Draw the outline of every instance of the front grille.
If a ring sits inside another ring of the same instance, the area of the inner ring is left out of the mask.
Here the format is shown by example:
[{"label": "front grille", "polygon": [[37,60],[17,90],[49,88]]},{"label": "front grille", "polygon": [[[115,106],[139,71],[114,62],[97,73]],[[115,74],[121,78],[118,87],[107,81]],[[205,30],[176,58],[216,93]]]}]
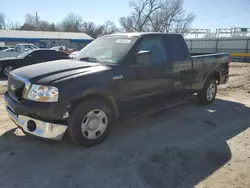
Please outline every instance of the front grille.
[{"label": "front grille", "polygon": [[20,100],[22,98],[23,92],[25,88],[25,82],[12,75],[9,75],[8,82],[8,92],[14,97],[18,100]]}]

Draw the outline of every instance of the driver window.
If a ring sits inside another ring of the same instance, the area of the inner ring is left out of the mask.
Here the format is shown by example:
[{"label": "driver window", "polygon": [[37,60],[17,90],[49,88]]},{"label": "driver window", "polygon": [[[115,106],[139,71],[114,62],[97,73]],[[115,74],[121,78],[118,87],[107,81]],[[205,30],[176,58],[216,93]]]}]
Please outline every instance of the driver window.
[{"label": "driver window", "polygon": [[160,36],[154,36],[150,37],[146,37],[140,41],[136,49],[137,54],[140,51],[148,50],[151,51],[152,55],[152,64],[163,64],[167,61],[166,52],[163,42],[163,38]]}]

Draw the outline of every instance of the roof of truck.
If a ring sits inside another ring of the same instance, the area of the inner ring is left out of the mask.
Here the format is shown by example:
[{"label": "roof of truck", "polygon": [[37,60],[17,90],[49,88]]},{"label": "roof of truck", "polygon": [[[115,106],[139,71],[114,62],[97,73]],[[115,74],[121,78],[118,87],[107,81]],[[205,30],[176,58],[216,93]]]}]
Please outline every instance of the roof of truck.
[{"label": "roof of truck", "polygon": [[133,37],[137,37],[147,35],[182,35],[180,34],[170,33],[154,32],[135,32],[131,33],[119,33],[108,35],[111,36],[122,36]]}]

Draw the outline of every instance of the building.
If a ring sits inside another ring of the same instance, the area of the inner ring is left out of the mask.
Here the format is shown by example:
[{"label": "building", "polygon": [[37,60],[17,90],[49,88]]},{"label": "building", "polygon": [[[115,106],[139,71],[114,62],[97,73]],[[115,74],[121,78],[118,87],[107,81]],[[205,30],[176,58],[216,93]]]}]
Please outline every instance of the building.
[{"label": "building", "polygon": [[65,46],[68,48],[72,48],[76,50],[80,50],[81,49],[93,40],[93,38],[84,33],[63,32],[59,32],[37,31],[33,31],[13,30],[0,30],[0,43],[3,43],[8,46],[14,46],[18,43],[31,43],[39,47],[43,47],[48,48],[55,46]]}]

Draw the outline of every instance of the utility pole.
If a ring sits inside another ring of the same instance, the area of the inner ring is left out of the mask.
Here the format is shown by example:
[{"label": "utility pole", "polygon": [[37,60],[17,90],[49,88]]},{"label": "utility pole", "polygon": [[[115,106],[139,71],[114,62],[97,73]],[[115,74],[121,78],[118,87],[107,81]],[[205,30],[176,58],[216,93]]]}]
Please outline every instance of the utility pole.
[{"label": "utility pole", "polygon": [[38,13],[36,12],[35,16],[36,14],[36,31],[38,28]]}]

